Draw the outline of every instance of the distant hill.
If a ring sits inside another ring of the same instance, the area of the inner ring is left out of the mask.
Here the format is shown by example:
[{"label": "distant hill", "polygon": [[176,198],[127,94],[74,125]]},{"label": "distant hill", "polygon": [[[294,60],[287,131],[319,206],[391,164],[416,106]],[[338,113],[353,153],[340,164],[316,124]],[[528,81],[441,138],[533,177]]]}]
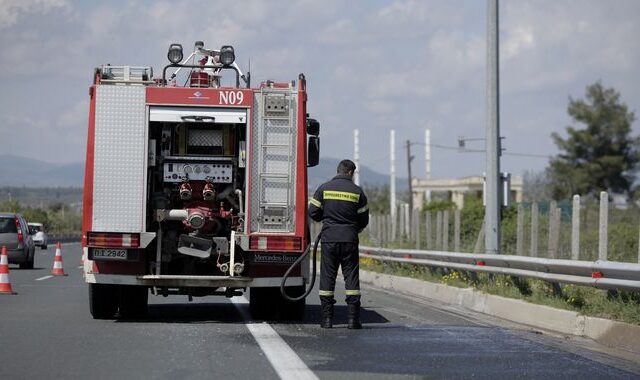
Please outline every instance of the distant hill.
[{"label": "distant hill", "polygon": [[83,191],[82,187],[28,187],[0,187],[0,203],[11,200],[14,200],[25,206],[32,207],[45,207],[60,203],[77,208],[81,207]]},{"label": "distant hill", "polygon": [[[15,187],[39,188],[44,187],[83,187],[84,170],[83,163],[76,163],[60,165],[33,159],[11,155],[0,155],[0,188]],[[334,177],[339,160],[334,158],[322,158],[318,166],[309,169],[309,188],[314,189],[322,183]],[[389,176],[372,170],[364,165],[360,167],[360,182],[365,187],[375,187],[389,185]],[[407,190],[407,178],[397,178],[397,191]]]},{"label": "distant hill", "polygon": [[54,164],[29,158],[10,155],[0,155],[0,187],[7,187],[12,186],[23,187],[83,187],[84,171],[83,163],[62,164]]},{"label": "distant hill", "polygon": [[[321,184],[329,180],[335,176],[337,166],[340,161],[339,159],[331,158],[322,158],[318,166],[309,169],[308,175],[309,185],[309,189],[315,189]],[[376,172],[361,164],[360,171],[360,184],[364,187],[375,187],[384,186],[389,184],[389,175]],[[402,191],[408,188],[407,182],[408,182],[407,178],[396,178],[397,191]]]}]

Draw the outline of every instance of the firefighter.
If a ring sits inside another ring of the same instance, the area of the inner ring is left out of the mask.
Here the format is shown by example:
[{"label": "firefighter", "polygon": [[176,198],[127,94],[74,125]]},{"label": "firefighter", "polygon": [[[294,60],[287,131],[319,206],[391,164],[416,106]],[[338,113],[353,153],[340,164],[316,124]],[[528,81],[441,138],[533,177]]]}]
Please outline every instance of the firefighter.
[{"label": "firefighter", "polygon": [[321,242],[321,273],[319,294],[321,302],[322,313],[321,328],[331,328],[335,301],[334,292],[338,267],[341,266],[344,277],[346,292],[346,301],[348,309],[348,329],[361,329],[360,316],[359,260],[358,235],[367,225],[369,218],[367,199],[361,188],[354,183],[352,179],[356,168],[355,164],[350,160],[342,160],[337,167],[337,175],[331,180],[321,185],[309,202],[309,215],[313,220],[323,222]]}]

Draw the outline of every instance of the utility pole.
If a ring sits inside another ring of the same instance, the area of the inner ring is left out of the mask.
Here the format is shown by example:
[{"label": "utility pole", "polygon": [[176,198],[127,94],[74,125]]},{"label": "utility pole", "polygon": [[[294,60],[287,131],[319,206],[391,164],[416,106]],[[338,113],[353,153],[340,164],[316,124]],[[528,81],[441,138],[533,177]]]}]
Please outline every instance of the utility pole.
[{"label": "utility pole", "polygon": [[359,131],[358,129],[354,129],[354,162],[356,166],[356,171],[355,169],[353,180],[356,185],[360,185],[359,176],[360,169],[359,160]]},{"label": "utility pole", "polygon": [[397,225],[396,216],[396,198],[395,157],[395,130],[392,129],[390,132],[390,205],[391,227],[392,228],[391,239],[395,241],[396,231],[396,223]]},{"label": "utility pole", "polygon": [[408,179],[409,199],[409,205],[408,218],[411,222],[411,218],[413,210],[413,199],[412,182],[412,178],[411,163],[414,157],[411,156],[411,144],[410,140],[406,140],[407,160]]},{"label": "utility pole", "polygon": [[485,197],[486,201],[485,212],[485,248],[487,254],[498,254],[500,246],[500,210],[499,193],[501,189],[500,182],[500,161],[499,116],[499,55],[498,0],[487,0],[487,57],[486,68],[487,72],[486,105],[487,109],[486,142],[486,176]]},{"label": "utility pole", "polygon": [[[431,164],[430,133],[430,129],[426,128],[425,131],[425,178],[427,181],[431,179]],[[425,199],[428,204],[431,200],[431,190],[426,190]]]}]

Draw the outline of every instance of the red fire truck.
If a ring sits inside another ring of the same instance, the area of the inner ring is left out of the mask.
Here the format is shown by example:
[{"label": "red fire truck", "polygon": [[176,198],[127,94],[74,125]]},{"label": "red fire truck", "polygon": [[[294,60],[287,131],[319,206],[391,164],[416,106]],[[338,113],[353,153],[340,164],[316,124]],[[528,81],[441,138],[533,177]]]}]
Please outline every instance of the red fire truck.
[{"label": "red fire truck", "polygon": [[[307,116],[307,97],[305,76],[300,74],[297,81],[283,82],[267,81],[251,89],[249,73],[244,74],[236,62],[234,48],[206,49],[200,40],[186,59],[181,44],[171,44],[168,53],[169,64],[163,69],[161,77],[155,78],[151,67],[104,65],[96,69],[91,87],[84,192],[83,238],[84,276],[89,286],[90,311],[94,318],[137,317],[147,313],[148,295],[185,295],[189,298],[212,295],[237,296],[249,289],[250,311],[255,318],[303,318],[306,301],[285,302],[279,288],[285,273],[310,247],[307,211],[307,167],[317,165],[319,157],[319,123]],[[308,258],[290,272],[285,293],[292,297],[303,295],[310,276]]]}]

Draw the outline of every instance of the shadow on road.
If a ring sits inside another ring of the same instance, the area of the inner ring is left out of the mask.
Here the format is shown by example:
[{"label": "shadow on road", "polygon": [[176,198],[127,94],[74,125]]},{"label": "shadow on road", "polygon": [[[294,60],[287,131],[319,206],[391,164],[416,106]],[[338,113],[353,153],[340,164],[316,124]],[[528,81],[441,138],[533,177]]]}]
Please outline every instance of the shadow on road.
[{"label": "shadow on road", "polygon": [[9,269],[11,271],[36,271],[40,270],[51,269],[51,268],[40,267],[28,268],[20,268],[17,264],[14,266],[10,266]]},{"label": "shadow on road", "polygon": [[[155,304],[149,305],[147,317],[137,319],[117,319],[116,322],[153,323],[240,323],[244,324],[246,322],[233,304],[229,303],[168,303],[166,304]],[[284,320],[267,321],[272,322],[286,324],[318,324],[320,320],[321,310],[319,305],[307,305],[304,319],[300,321]],[[363,308],[361,312],[361,320],[363,324],[374,323],[389,323],[387,319],[375,311]],[[347,307],[343,305],[336,305],[334,321],[335,324],[347,324]],[[248,314],[249,304],[238,305],[241,308],[245,308]]]}]

